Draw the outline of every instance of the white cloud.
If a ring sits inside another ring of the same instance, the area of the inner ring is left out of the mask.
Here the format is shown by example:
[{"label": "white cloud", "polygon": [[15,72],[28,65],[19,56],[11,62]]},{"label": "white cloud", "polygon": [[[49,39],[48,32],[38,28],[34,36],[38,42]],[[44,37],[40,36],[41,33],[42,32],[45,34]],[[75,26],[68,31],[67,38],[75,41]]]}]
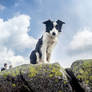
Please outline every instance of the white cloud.
[{"label": "white cloud", "polygon": [[30,17],[26,15],[19,15],[7,20],[8,21],[4,21],[4,20],[0,18],[0,65],[2,66],[4,62],[8,63],[9,64],[13,64],[11,65],[15,66],[23,64],[30,62],[29,61],[27,57],[24,57],[17,53],[20,51],[22,51],[26,49],[26,48],[29,49],[27,48],[32,49],[34,46],[35,48],[36,39],[35,39],[31,36],[28,35],[28,33],[30,25]]},{"label": "white cloud", "polygon": [[70,48],[69,49],[76,52],[77,51],[86,51],[84,52],[89,51],[91,50],[92,52],[92,31],[88,28],[83,28],[85,29],[81,30],[74,35],[73,38],[73,39],[70,43]]},{"label": "white cloud", "polygon": [[36,41],[37,40],[32,37],[28,35],[29,28],[30,24],[30,17],[26,15],[19,15],[19,16],[12,18],[7,21],[3,21],[3,19],[0,19],[0,43],[4,44],[8,44],[9,49],[10,47],[13,48],[20,49],[31,48],[35,45]]},{"label": "white cloud", "polygon": [[80,30],[75,34],[70,42],[66,47],[66,49],[65,49],[67,53],[66,55],[67,55],[64,59],[63,61],[66,61],[64,63],[65,65],[63,66],[66,66],[67,68],[67,66],[72,64],[74,61],[84,59],[92,59],[92,33],[91,28],[88,28],[86,27]]},{"label": "white cloud", "polygon": [[9,65],[13,65],[13,67],[24,64],[28,64],[29,62],[29,60],[20,55],[18,55],[16,56],[14,52],[10,49],[8,49],[5,47],[0,47],[1,48],[3,49],[0,49],[0,62],[1,68],[5,62],[6,63]]},{"label": "white cloud", "polygon": [[4,6],[0,4],[0,11],[5,9],[5,6]]}]

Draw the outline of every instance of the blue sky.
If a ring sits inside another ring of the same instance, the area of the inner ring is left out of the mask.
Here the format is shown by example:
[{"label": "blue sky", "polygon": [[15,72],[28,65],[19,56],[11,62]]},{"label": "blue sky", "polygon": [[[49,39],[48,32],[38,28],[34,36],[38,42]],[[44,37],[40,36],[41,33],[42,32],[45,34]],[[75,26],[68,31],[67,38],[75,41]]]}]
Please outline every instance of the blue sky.
[{"label": "blue sky", "polygon": [[[72,63],[74,61],[78,59],[81,59],[92,58],[91,54],[92,48],[92,41],[91,43],[92,35],[92,30],[91,32],[92,26],[91,18],[92,14],[91,10],[92,8],[92,1],[90,0],[65,0],[0,0],[0,20],[1,18],[0,31],[1,37],[0,46],[1,50],[0,55],[0,61],[2,62],[0,67],[2,67],[2,66],[4,62],[8,62],[9,64],[13,64],[13,66],[19,65],[23,63],[29,63],[28,58],[31,51],[34,47],[37,40],[42,34],[45,30],[44,29],[44,24],[43,26],[42,22],[48,19],[56,20],[59,19],[65,21],[66,24],[63,27],[63,31],[60,36],[59,39],[58,43],[53,52],[52,59],[53,62],[58,62],[64,67],[69,67]],[[22,39],[19,42],[18,40],[17,42],[18,38]],[[27,40],[25,41],[27,42],[23,42],[22,38],[23,36],[24,41]],[[24,29],[23,31],[22,26],[22,24]],[[6,57],[7,53],[9,55]],[[13,59],[16,59],[14,62]],[[4,31],[1,30],[4,29]],[[16,32],[14,31],[15,29],[16,31]],[[22,33],[23,35],[20,34]],[[27,41],[28,38],[28,43]],[[11,57],[13,58],[8,58]],[[7,26],[8,24],[8,28]],[[24,43],[24,47],[23,45]]]}]

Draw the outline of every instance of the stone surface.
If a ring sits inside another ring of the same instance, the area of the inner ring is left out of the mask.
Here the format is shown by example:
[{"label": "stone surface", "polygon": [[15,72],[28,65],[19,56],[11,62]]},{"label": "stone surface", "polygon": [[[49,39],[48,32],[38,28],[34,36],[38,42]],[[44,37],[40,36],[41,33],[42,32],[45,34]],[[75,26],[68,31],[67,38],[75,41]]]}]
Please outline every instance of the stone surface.
[{"label": "stone surface", "polygon": [[2,72],[0,72],[0,92],[72,92],[72,89],[70,84],[66,76],[66,73],[62,67],[58,64],[46,64],[34,65],[29,64],[25,65],[19,66],[10,70],[6,70]]},{"label": "stone surface", "polygon": [[71,68],[74,74],[78,80],[80,84],[85,90],[85,92],[92,92],[92,59],[87,59],[89,60],[80,60],[76,61],[72,64]]},{"label": "stone surface", "polygon": [[2,72],[0,72],[0,92],[92,92],[92,60],[90,59],[88,60],[78,60],[73,63],[71,67],[72,68],[63,69],[60,65],[56,63],[57,64],[35,64],[37,65],[27,64],[16,67],[12,69],[6,70]]}]

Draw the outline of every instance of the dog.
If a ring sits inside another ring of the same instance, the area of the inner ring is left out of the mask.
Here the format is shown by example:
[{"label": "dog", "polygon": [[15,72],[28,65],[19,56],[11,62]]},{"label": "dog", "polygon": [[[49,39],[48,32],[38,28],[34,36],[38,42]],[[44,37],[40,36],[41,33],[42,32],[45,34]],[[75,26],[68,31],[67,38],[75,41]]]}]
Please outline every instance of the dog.
[{"label": "dog", "polygon": [[56,22],[49,20],[46,21],[44,21],[43,24],[45,24],[46,28],[46,30],[42,36],[38,41],[35,48],[31,53],[30,58],[30,63],[33,64],[45,63],[49,63],[50,61],[52,51],[57,42],[59,34],[63,31],[60,30],[62,29],[62,25],[66,23],[60,20],[54,21]]}]

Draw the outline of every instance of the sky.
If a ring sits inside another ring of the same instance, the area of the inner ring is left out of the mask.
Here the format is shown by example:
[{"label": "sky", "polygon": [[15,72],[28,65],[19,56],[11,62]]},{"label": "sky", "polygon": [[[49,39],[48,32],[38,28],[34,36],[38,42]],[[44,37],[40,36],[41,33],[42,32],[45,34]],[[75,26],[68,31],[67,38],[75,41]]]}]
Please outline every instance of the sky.
[{"label": "sky", "polygon": [[51,59],[51,63],[59,62],[62,67],[70,67],[73,62],[77,60],[84,59],[91,59],[92,57],[92,19],[91,21],[92,13],[91,11],[92,7],[92,0],[0,0],[0,68],[4,66],[3,65],[4,63],[8,63],[8,65],[13,65],[13,67],[24,64],[28,64],[30,63],[29,58],[31,52],[35,47],[37,41],[42,35],[45,31],[45,27],[43,23],[42,22],[46,20],[50,19],[54,21],[58,20],[58,19],[63,21],[67,24],[63,25],[62,32],[59,37],[58,42],[56,46],[53,50]]}]

